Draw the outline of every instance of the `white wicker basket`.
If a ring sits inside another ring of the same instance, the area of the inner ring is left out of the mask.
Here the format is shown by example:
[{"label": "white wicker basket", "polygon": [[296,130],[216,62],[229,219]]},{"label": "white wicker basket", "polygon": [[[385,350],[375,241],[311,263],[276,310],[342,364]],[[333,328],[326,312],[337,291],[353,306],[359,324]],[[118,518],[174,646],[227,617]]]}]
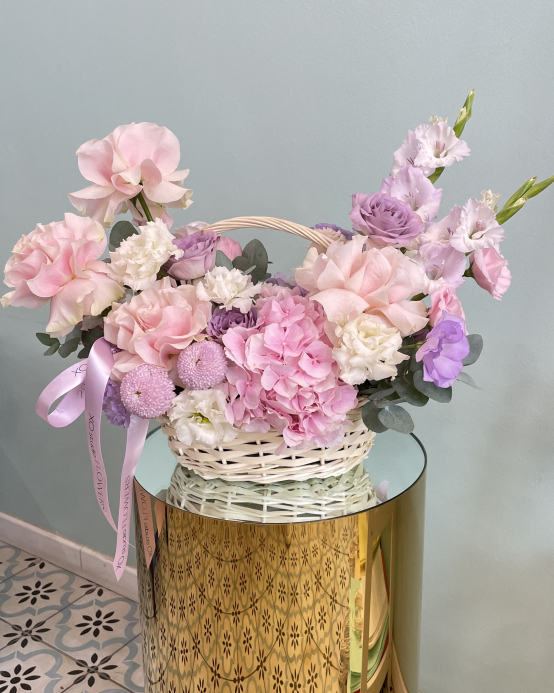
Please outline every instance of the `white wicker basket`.
[{"label": "white wicker basket", "polygon": [[[202,446],[188,447],[178,440],[175,431],[167,417],[159,417],[163,432],[167,435],[170,449],[179,463],[205,479],[224,479],[228,481],[248,481],[260,483],[269,483],[288,480],[301,480],[338,476],[354,468],[367,454],[372,444],[375,434],[366,428],[361,417],[361,405],[347,414],[352,426],[346,427],[345,437],[338,446],[328,449],[314,449],[299,451],[285,448],[284,452],[275,452],[283,446],[283,438],[275,429],[265,433],[252,433],[241,431],[234,441],[223,444],[215,449]],[[218,222],[206,228],[221,233],[242,228],[262,228],[282,231],[303,237],[325,250],[332,241],[331,237],[317,230],[311,229],[289,221],[266,217],[241,217]]]},{"label": "white wicker basket", "polygon": [[360,463],[356,468],[340,476],[323,479],[311,479],[307,481],[288,481],[266,484],[247,482],[230,482],[222,480],[206,480],[178,464],[172,477],[166,498],[167,503],[200,515],[219,519],[265,523],[285,523],[333,518],[366,510],[378,503],[369,475]]}]

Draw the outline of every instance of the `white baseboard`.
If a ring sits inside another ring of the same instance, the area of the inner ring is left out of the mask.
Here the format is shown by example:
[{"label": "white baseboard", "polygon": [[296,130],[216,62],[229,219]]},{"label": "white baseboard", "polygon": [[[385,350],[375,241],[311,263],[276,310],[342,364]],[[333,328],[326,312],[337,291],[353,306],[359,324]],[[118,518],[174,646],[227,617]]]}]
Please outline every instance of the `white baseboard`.
[{"label": "white baseboard", "polygon": [[96,583],[134,601],[138,601],[137,573],[135,568],[127,566],[121,579],[117,582],[112,566],[112,558],[85,546],[26,522],[13,516],[0,512],[0,539],[35,556],[42,558],[89,581]]}]

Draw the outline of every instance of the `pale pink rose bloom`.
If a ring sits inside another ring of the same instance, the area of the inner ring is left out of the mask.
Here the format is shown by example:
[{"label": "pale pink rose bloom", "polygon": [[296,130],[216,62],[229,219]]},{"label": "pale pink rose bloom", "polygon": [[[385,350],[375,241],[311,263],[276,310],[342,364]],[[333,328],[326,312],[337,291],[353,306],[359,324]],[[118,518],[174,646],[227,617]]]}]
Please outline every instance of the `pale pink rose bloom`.
[{"label": "pale pink rose bloom", "polygon": [[238,242],[231,238],[227,236],[221,236],[220,240],[219,240],[217,245],[217,249],[223,252],[231,261],[238,257],[242,255],[242,247]]},{"label": "pale pink rose bloom", "polygon": [[50,317],[46,331],[57,338],[68,334],[76,324],[82,321],[85,315],[98,315],[113,302],[124,296],[125,292],[120,284],[107,276],[107,264],[97,259],[103,254],[107,242],[104,230],[100,224],[87,217],[67,213],[63,222],[53,222],[47,225],[38,224],[32,232],[18,241],[13,250],[13,255],[8,261],[5,268],[5,284],[16,289],[2,298],[3,305],[23,306],[36,309],[51,300]]},{"label": "pale pink rose bloom", "polygon": [[339,324],[345,324],[363,312],[373,315],[377,321],[396,328],[404,335],[415,333],[427,324],[426,308],[424,302],[408,300],[424,290],[424,279],[421,267],[394,247],[368,248],[364,237],[358,236],[346,243],[332,243],[324,254],[318,254],[313,248],[309,251],[303,266],[297,269],[295,274],[298,285],[312,292],[311,298],[322,304],[329,320]]},{"label": "pale pink rose bloom", "polygon": [[384,178],[380,191],[409,205],[416,214],[425,222],[432,220],[438,215],[443,190],[434,186],[420,169],[407,165],[398,171],[395,175]]},{"label": "pale pink rose bloom", "polygon": [[172,378],[176,378],[176,356],[195,339],[206,327],[211,315],[211,306],[209,302],[202,301],[197,298],[195,287],[190,285],[174,287],[170,279],[166,277],[132,298],[129,302],[115,306],[105,319],[105,338],[123,351],[114,355],[115,364],[111,377],[121,380],[125,374],[136,367],[145,363],[162,367],[169,371]]},{"label": "pale pink rose bloom", "polygon": [[154,204],[151,209],[157,212],[156,216],[161,216],[160,207],[186,207],[190,202],[191,191],[181,186],[189,170],[176,170],[180,160],[180,147],[178,139],[169,129],[151,123],[143,122],[120,126],[102,140],[93,139],[83,144],[77,151],[79,170],[86,179],[92,181],[92,185],[69,195],[70,202],[82,213],[89,215],[106,226],[110,226],[117,213],[127,208],[126,202],[142,191],[147,200]]},{"label": "pale pink rose bloom", "polygon": [[503,295],[509,287],[511,282],[511,274],[509,269],[507,260],[494,248],[487,248],[482,250],[476,250],[471,254],[470,259],[471,266],[475,280],[480,287],[486,290],[497,300],[501,300]]},{"label": "pale pink rose bloom", "polygon": [[446,285],[431,294],[431,307],[429,310],[429,318],[431,326],[435,326],[441,319],[444,311],[452,315],[456,316],[465,320],[465,316],[462,305],[456,294],[455,289]]}]

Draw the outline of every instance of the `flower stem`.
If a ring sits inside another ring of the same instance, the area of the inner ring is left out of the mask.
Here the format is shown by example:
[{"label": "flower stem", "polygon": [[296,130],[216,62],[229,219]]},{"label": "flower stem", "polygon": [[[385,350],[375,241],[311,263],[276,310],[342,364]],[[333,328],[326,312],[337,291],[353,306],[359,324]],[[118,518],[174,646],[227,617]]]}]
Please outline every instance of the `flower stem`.
[{"label": "flower stem", "polygon": [[421,347],[424,343],[423,341],[419,341],[414,344],[409,344],[403,345],[399,348],[403,349],[416,348],[417,348]]},{"label": "flower stem", "polygon": [[149,222],[153,222],[153,218],[144,198],[142,191],[135,197],[139,200],[139,201],[144,211],[146,217]]}]

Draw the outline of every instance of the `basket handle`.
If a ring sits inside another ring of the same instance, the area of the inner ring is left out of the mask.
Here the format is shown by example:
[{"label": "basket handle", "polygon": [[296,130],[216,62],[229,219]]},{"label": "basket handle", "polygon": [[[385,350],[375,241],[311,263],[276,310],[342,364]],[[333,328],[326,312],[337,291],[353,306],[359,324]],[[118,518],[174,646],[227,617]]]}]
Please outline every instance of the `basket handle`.
[{"label": "basket handle", "polygon": [[283,231],[295,235],[302,237],[315,243],[325,249],[329,246],[332,240],[317,230],[311,229],[296,223],[276,218],[252,216],[253,217],[239,217],[220,221],[210,225],[205,229],[219,233],[245,228],[260,228]]}]

